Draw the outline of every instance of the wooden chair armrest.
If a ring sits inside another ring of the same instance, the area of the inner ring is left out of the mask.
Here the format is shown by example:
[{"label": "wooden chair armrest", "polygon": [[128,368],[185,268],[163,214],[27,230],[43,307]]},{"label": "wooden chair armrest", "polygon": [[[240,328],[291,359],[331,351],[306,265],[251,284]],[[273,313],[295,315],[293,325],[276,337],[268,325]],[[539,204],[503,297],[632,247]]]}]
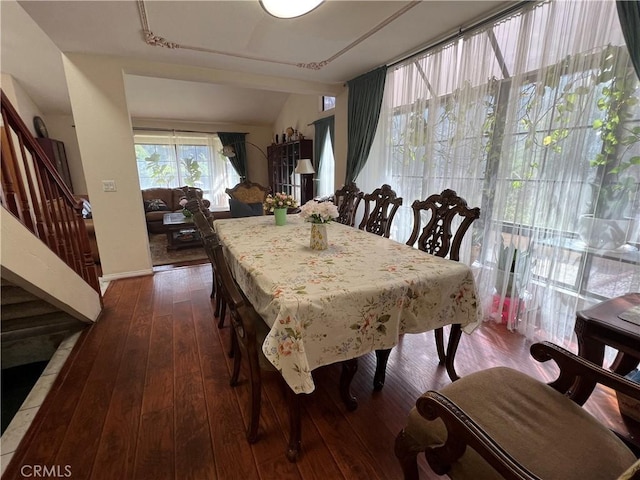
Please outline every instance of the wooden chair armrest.
[{"label": "wooden chair armrest", "polygon": [[611,372],[550,342],[540,342],[532,345],[530,349],[531,354],[538,362],[545,362],[549,360],[555,361],[560,370],[559,377],[548,385],[573,399],[576,393],[571,391],[571,388],[579,377],[594,381],[640,401],[640,384],[631,381],[620,375]]},{"label": "wooden chair armrest", "polygon": [[443,475],[450,469],[450,465],[461,457],[468,446],[472,448],[486,461],[507,480],[542,480],[516,461],[513,457],[498,444],[472,419],[458,406],[444,395],[434,391],[428,391],[419,398],[416,403],[417,410],[421,415],[429,420],[439,418],[444,422],[447,432],[447,439],[444,445],[437,447],[428,447],[425,452],[428,463],[436,473]]}]

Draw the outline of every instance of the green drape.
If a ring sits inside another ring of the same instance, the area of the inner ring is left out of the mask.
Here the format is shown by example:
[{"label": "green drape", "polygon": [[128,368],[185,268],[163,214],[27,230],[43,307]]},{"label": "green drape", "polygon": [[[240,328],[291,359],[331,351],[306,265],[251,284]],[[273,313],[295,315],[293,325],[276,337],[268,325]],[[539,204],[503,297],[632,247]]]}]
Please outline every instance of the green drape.
[{"label": "green drape", "polygon": [[314,153],[313,165],[316,172],[320,172],[322,148],[324,144],[324,140],[328,129],[332,145],[334,145],[334,130],[335,118],[333,115],[319,119],[313,122],[315,128]]},{"label": "green drape", "polygon": [[616,2],[617,6],[618,15],[625,40],[629,53],[631,59],[638,78],[640,78],[640,0],[627,0],[623,1],[619,0]]},{"label": "green drape", "polygon": [[382,103],[387,66],[384,66],[360,76],[348,82],[348,141],[347,162],[345,185],[353,182],[364,166],[367,160],[376,131]]},{"label": "green drape", "polygon": [[247,160],[245,139],[246,133],[222,132],[218,132],[217,134],[220,139],[223,146],[232,146],[236,154],[234,157],[230,157],[229,161],[240,177],[241,182],[246,180],[247,164]]}]

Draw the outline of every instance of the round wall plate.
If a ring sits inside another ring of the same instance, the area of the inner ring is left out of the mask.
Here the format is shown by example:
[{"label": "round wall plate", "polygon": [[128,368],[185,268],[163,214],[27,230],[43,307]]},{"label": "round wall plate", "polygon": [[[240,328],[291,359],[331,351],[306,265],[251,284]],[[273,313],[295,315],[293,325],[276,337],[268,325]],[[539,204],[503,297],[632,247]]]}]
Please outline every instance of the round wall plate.
[{"label": "round wall plate", "polygon": [[33,121],[34,127],[38,137],[45,138],[49,138],[48,132],[45,124],[42,118],[38,116],[34,116]]}]

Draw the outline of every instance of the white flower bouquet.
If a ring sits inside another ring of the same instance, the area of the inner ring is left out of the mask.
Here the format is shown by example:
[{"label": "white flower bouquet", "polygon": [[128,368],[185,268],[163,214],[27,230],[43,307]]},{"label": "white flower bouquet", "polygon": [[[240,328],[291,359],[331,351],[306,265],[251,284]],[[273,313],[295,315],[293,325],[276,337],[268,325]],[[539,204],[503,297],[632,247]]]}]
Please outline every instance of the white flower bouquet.
[{"label": "white flower bouquet", "polygon": [[306,221],[313,223],[327,223],[339,216],[337,207],[331,202],[319,202],[311,200],[301,207],[300,216]]}]

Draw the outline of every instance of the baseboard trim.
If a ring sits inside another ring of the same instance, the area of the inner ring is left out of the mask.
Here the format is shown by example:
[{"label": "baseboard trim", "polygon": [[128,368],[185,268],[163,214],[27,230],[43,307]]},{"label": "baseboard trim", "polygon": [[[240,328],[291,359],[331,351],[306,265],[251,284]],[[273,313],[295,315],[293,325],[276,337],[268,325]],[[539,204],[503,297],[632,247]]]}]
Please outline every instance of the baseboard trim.
[{"label": "baseboard trim", "polygon": [[151,267],[150,269],[140,270],[139,271],[123,272],[120,273],[103,275],[102,277],[99,277],[100,282],[108,282],[120,279],[135,277],[142,276],[153,275],[153,270]]}]

